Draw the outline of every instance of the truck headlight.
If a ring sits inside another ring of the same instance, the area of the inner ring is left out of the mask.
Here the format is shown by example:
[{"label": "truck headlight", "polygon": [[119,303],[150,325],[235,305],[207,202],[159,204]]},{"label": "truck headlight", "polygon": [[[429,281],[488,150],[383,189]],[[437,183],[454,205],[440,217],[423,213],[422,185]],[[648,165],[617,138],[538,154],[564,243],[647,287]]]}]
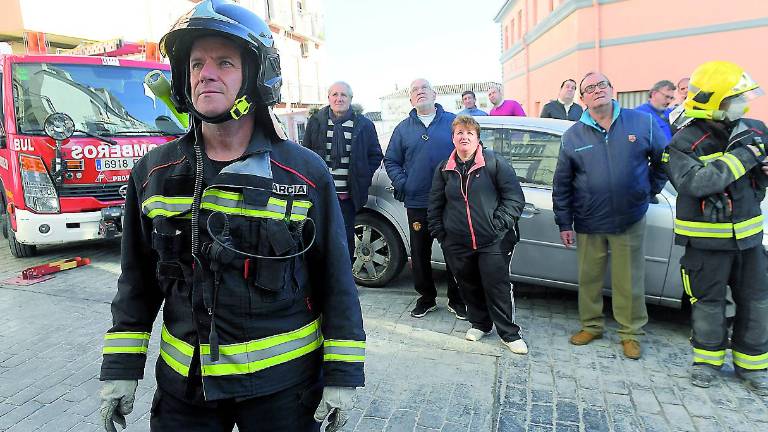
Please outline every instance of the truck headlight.
[{"label": "truck headlight", "polygon": [[39,213],[58,213],[60,209],[58,196],[56,190],[41,157],[22,154],[20,157],[21,177],[24,194],[24,200],[27,207]]}]

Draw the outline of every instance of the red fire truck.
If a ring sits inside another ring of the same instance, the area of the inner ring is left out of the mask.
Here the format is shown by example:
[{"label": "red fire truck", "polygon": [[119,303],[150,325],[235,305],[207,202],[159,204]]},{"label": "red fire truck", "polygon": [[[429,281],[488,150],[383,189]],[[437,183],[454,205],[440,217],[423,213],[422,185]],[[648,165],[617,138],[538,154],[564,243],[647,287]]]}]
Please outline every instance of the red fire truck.
[{"label": "red fire truck", "polygon": [[164,64],[111,57],[87,57],[52,55],[0,55],[0,165],[2,232],[8,239],[12,256],[27,257],[35,254],[37,246],[116,236],[120,234],[122,211],[129,173],[137,160],[153,148],[169,141],[184,133],[184,128],[162,101],[154,95],[144,83],[145,74],[157,68],[169,76],[168,66]]}]

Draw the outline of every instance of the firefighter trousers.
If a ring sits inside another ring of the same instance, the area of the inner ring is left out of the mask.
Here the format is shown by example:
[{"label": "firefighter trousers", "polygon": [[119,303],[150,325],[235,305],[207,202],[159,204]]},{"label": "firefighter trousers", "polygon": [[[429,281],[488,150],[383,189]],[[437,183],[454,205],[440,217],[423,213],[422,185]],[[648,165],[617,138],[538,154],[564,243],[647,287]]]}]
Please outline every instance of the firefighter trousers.
[{"label": "firefighter trousers", "polygon": [[241,400],[226,400],[204,405],[192,404],[158,388],[155,393],[151,409],[150,426],[151,432],[231,432],[236,424],[240,432],[319,432],[321,423],[316,423],[313,416],[322,396],[322,386],[320,382],[310,382],[290,387],[273,394]]},{"label": "firefighter trousers", "polygon": [[684,255],[680,261],[684,289],[689,296],[692,306],[692,339],[694,364],[707,364],[717,368],[723,365],[728,344],[728,331],[725,313],[727,285],[731,287],[733,299],[736,305],[736,313],[730,346],[732,350],[734,365],[737,370],[757,370],[768,369],[768,262],[765,249],[761,246],[739,251],[702,250],[687,246]]}]

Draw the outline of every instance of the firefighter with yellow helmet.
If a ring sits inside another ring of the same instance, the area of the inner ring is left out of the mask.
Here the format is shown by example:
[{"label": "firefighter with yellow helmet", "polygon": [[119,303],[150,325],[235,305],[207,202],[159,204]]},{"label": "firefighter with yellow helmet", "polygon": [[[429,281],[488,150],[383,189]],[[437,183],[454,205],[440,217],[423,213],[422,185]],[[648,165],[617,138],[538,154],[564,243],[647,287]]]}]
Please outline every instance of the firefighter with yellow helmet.
[{"label": "firefighter with yellow helmet", "polygon": [[[709,388],[725,361],[726,349],[731,348],[736,373],[752,391],[761,396],[768,396],[768,262],[763,244],[763,216],[760,205],[768,185],[768,163],[765,146],[768,130],[761,121],[744,118],[750,100],[763,94],[757,83],[738,65],[723,61],[712,61],[700,65],[692,74],[685,103],[685,116],[690,119],[673,138],[664,157],[667,175],[678,192],[676,206],[675,243],[686,247],[680,262],[683,285],[692,305],[693,351],[692,385]],[[737,308],[732,337],[729,345],[725,311],[727,286],[731,287]]]}]

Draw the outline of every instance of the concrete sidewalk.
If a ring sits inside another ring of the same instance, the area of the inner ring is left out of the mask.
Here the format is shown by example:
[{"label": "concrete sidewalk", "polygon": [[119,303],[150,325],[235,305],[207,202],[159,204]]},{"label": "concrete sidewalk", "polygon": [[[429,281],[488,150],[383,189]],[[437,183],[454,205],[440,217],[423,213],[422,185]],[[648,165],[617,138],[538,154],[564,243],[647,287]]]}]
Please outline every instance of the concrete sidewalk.
[{"label": "concrete sidewalk", "polygon": [[[566,339],[577,327],[575,294],[532,287],[517,289],[517,317],[532,353],[517,357],[501,345],[495,333],[475,344],[462,339],[470,324],[456,320],[445,308],[444,288],[440,298],[441,308],[419,320],[408,315],[415,301],[407,271],[388,288],[359,290],[368,335],[366,368],[367,386],[360,390],[345,431],[715,431],[730,430],[742,432],[768,430],[768,401],[756,398],[737,381],[729,365],[717,386],[707,390],[691,387],[687,377],[690,357],[688,320],[678,311],[652,308],[641,361],[624,359],[614,331],[587,347],[574,347]],[[119,270],[119,249],[113,241],[88,246],[93,265],[60,274],[50,281],[24,288],[0,285],[0,425],[1,431],[99,431],[96,396],[103,334],[111,323],[109,308]],[[144,379],[140,384],[128,431],[149,431],[148,416],[154,388],[154,363],[159,348],[156,328]],[[29,265],[84,253],[73,248],[52,249],[45,258],[17,260],[0,250],[0,279],[8,278]]]}]

